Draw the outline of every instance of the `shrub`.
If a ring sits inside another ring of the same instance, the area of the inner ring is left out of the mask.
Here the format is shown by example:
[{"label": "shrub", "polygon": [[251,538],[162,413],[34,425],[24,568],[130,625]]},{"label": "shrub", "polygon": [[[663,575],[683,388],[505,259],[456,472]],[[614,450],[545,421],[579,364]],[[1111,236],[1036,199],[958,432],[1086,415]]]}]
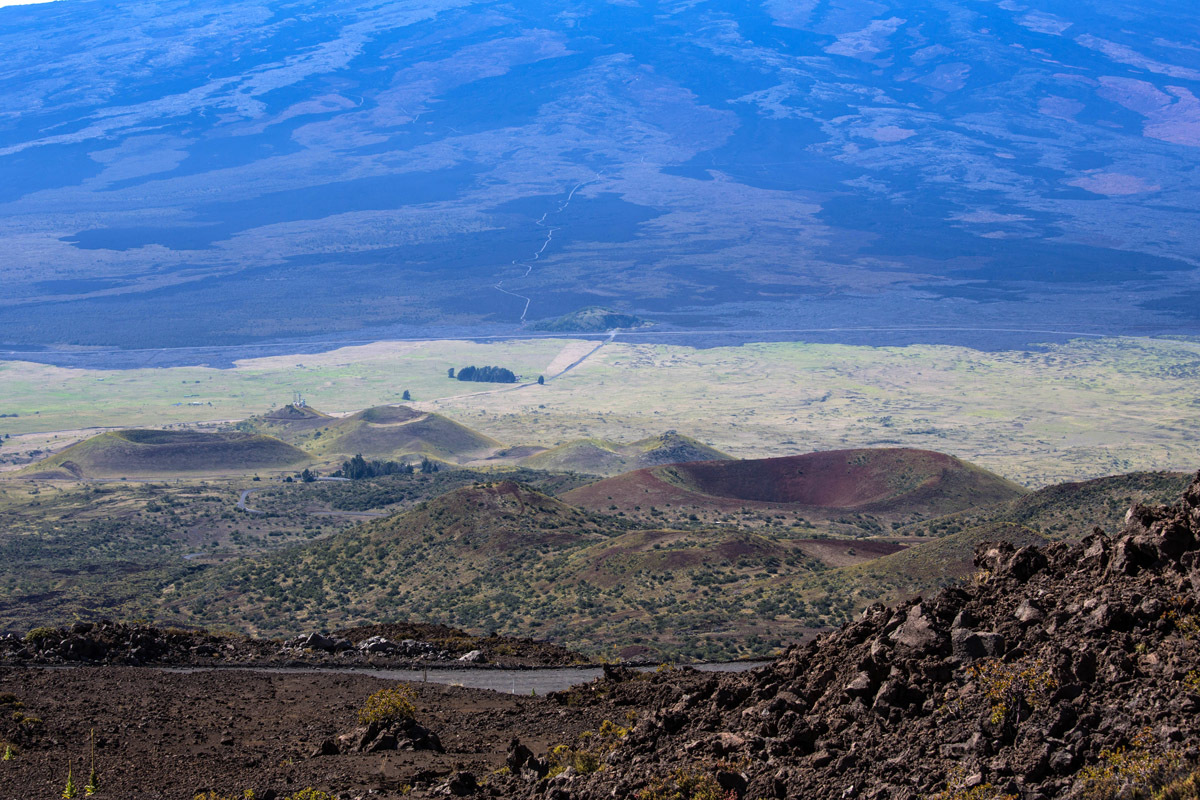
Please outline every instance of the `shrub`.
[{"label": "shrub", "polygon": [[992,724],[1019,723],[1024,711],[1038,708],[1046,704],[1051,692],[1059,687],[1057,680],[1041,660],[1026,660],[1008,663],[995,659],[988,659],[971,666],[967,672],[977,683],[990,704],[990,720]]},{"label": "shrub", "polygon": [[961,767],[952,772],[947,781],[947,787],[943,792],[933,795],[931,800],[1017,800],[1017,795],[1002,794],[1001,790],[989,783],[980,784],[969,788],[966,786],[967,776],[967,771]]},{"label": "shrub", "polygon": [[598,771],[603,765],[603,758],[617,748],[621,741],[629,732],[630,728],[618,726],[606,718],[596,732],[584,731],[579,737],[579,744],[574,747],[564,744],[555,747],[549,752],[550,769],[546,777],[553,777],[565,771],[568,767],[581,774],[586,774]]},{"label": "shrub", "polygon": [[[1163,789],[1179,774],[1181,758],[1178,752],[1166,750],[1159,745],[1150,728],[1145,728],[1134,737],[1129,745],[1101,751],[1099,763],[1090,766],[1081,771],[1079,796],[1087,800],[1146,800],[1160,796],[1155,788]],[[1188,797],[1184,793],[1178,797]]]},{"label": "shrub", "polygon": [[358,713],[359,723],[366,725],[376,723],[384,725],[413,719],[415,715],[415,707],[412,701],[416,696],[416,692],[410,687],[401,685],[397,687],[378,691],[368,697],[363,707]]},{"label": "shrub", "polygon": [[78,789],[75,784],[73,778],[73,765],[69,768],[66,785],[61,795],[66,800],[72,800],[78,796]]},{"label": "shrub", "polygon": [[286,797],[284,800],[338,800],[338,798],[325,792],[309,787]]},{"label": "shrub", "polygon": [[667,779],[657,779],[648,787],[638,792],[636,796],[637,800],[737,800],[737,793],[733,790],[723,790],[715,776],[694,768],[682,768],[677,770]]},{"label": "shrub", "polygon": [[1195,770],[1186,776],[1172,781],[1154,793],[1153,800],[1200,800],[1200,770]]},{"label": "shrub", "polygon": [[1189,604],[1187,598],[1180,596],[1172,597],[1171,603],[1173,607],[1163,614],[1163,618],[1171,623],[1179,634],[1187,640],[1192,640],[1200,636],[1200,616],[1195,613],[1189,613],[1185,610]]},{"label": "shrub", "polygon": [[25,642],[33,644],[40,644],[42,641],[56,637],[60,635],[56,629],[51,627],[42,626],[31,629],[24,637]]},{"label": "shrub", "polygon": [[43,719],[36,717],[27,715],[20,711],[14,711],[12,714],[12,720],[21,727],[28,729],[37,728],[43,725]]}]

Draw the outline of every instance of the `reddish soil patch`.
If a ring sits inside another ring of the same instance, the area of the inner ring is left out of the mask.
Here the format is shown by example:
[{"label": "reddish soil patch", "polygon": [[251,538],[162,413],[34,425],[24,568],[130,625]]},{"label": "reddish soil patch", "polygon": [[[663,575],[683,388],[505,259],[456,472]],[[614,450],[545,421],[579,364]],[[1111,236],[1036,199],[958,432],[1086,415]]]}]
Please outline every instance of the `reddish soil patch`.
[{"label": "reddish soil patch", "polygon": [[907,549],[905,545],[891,542],[867,540],[815,539],[799,542],[800,548],[805,554],[817,559],[828,566],[841,567],[871,560]]},{"label": "reddish soil patch", "polygon": [[744,507],[771,508],[775,507],[888,512],[948,513],[975,504],[996,502],[1017,496],[1021,490],[1003,479],[947,455],[929,451],[899,448],[834,451],[758,460],[693,462],[639,470],[576,489],[563,496],[568,502],[598,510],[654,505],[667,505],[722,510]]}]

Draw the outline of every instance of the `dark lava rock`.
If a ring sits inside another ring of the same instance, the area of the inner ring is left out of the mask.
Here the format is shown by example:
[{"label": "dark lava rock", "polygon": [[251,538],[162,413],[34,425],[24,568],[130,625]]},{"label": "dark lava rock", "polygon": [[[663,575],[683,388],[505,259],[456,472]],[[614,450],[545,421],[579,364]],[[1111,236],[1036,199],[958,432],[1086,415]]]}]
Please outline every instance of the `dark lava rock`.
[{"label": "dark lava rock", "polygon": [[472,795],[479,791],[479,786],[475,777],[472,773],[463,771],[457,773],[451,777],[447,784],[447,788],[452,796],[467,796]]},{"label": "dark lava rock", "polygon": [[[374,752],[404,750],[445,752],[438,735],[413,720],[402,720],[386,724],[374,722],[364,726],[360,726],[338,737],[333,746],[334,752]],[[325,755],[326,743],[322,743],[320,750]]]}]

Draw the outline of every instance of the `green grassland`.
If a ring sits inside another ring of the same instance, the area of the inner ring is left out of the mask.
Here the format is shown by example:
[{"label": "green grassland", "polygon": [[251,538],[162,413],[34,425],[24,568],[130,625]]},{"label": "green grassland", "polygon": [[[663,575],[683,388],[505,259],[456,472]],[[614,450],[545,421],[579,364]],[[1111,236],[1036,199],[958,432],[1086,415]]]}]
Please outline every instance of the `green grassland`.
[{"label": "green grassland", "polygon": [[530,340],[488,344],[466,342],[384,343],[343,348],[326,353],[248,359],[231,368],[184,367],[113,370],[70,369],[23,362],[0,362],[0,413],[19,414],[16,418],[0,418],[0,432],[13,434],[98,427],[146,427],[217,420],[238,420],[282,406],[291,401],[293,392],[302,391],[310,404],[327,412],[343,414],[383,404],[400,403],[405,390],[418,400],[493,390],[497,386],[448,379],[446,370],[474,364],[501,364],[532,382],[565,346],[562,340]]},{"label": "green grassland", "polygon": [[[555,377],[587,343],[568,340],[528,340],[485,344],[466,342],[384,343],[311,355],[245,360],[230,369],[195,367],[117,371],[66,369],[20,362],[0,362],[0,412],[20,415],[0,419],[0,434],[13,434],[0,449],[0,458],[31,449],[59,448],[82,436],[64,433],[88,427],[131,427],[241,419],[282,406],[299,389],[316,408],[340,414],[397,401],[409,389],[418,409],[435,411],[503,443],[554,447],[580,438],[629,442],[675,429],[735,457],[758,457],[862,446],[916,446],[955,455],[1030,487],[1138,470],[1190,470],[1200,465],[1200,443],[1193,426],[1200,404],[1195,388],[1200,374],[1200,343],[1176,339],[1078,340],[1033,351],[984,352],[946,345],[884,348],[788,343],[704,349],[677,346],[610,343],[568,373]],[[445,369],[474,363],[506,365],[525,378],[550,377],[545,386],[501,387],[448,380]],[[21,437],[33,431],[60,432]]]},{"label": "green grassland", "polygon": [[882,348],[797,344],[767,344],[702,350],[663,346],[607,346],[566,378],[529,393],[439,399],[429,405],[503,441],[530,440],[549,445],[584,437],[630,440],[673,427],[738,458],[762,457],[850,447],[895,446],[922,448],[955,455],[1030,488],[1136,470],[1190,470],[1200,466],[1200,446],[1194,423],[1200,404],[1195,388],[1200,374],[1200,344],[1183,340],[1079,340],[1033,352],[984,352],[954,347],[928,346]]}]

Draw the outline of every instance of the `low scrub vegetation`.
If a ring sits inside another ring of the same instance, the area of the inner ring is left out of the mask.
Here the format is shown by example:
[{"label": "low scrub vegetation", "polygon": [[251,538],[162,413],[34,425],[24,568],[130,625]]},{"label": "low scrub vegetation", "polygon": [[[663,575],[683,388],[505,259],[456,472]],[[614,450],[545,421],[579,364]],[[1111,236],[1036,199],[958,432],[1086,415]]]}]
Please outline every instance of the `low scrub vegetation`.
[{"label": "low scrub vegetation", "polygon": [[738,794],[735,789],[724,790],[715,776],[709,772],[698,768],[680,768],[664,779],[657,779],[636,794],[636,800],[737,800]]},{"label": "low scrub vegetation", "polygon": [[990,705],[990,722],[997,726],[1017,724],[1033,710],[1042,707],[1048,700],[1050,693],[1058,687],[1058,683],[1046,664],[1039,660],[1025,660],[1009,663],[994,659],[987,659],[968,668],[968,676],[974,680]]},{"label": "low scrub vegetation", "polygon": [[[1182,756],[1178,751],[1164,747],[1159,743],[1151,729],[1147,728],[1138,732],[1127,745],[1101,751],[1099,762],[1084,769],[1080,775],[1078,796],[1084,800],[1164,800],[1171,795],[1164,794],[1168,789],[1178,798],[1196,797],[1195,793],[1197,772],[1181,778]],[[1194,794],[1188,796],[1189,785]]]},{"label": "low scrub vegetation", "polygon": [[547,777],[552,778],[564,772],[569,768],[580,775],[595,772],[602,768],[604,757],[615,750],[629,732],[630,728],[618,726],[609,720],[604,720],[597,731],[583,731],[575,745],[560,744],[552,749],[549,754],[550,767]]},{"label": "low scrub vegetation", "polygon": [[415,706],[413,702],[417,693],[410,687],[401,685],[394,688],[384,689],[370,695],[358,713],[358,720],[362,725],[376,724],[385,725],[410,720],[415,717]]}]

